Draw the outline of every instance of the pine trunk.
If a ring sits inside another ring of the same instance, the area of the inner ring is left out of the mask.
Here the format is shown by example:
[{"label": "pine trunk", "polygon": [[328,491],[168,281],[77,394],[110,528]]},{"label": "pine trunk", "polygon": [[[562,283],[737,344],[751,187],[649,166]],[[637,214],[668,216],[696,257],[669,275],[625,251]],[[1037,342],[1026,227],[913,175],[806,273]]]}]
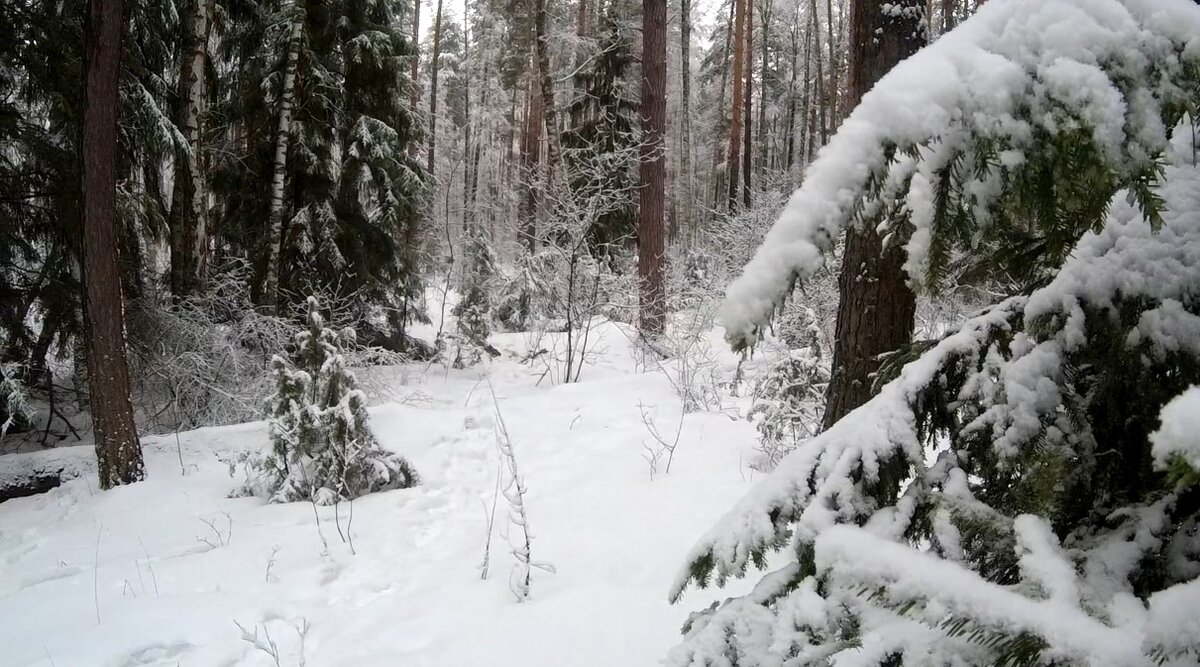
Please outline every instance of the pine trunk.
[{"label": "pine trunk", "polygon": [[116,233],[116,198],[118,139],[119,87],[124,17],[122,0],[91,0],[86,34],[84,115],[81,146],[83,217],[82,255],[87,358],[91,409],[100,487],[104,489],[140,481],[145,477],[141,448],[134,423],[124,332],[124,312]]},{"label": "pine trunk", "polygon": [[643,0],[643,42],[641,111],[643,127],[640,172],[640,206],[638,224],[638,270],[640,282],[640,330],[643,335],[655,335],[663,333],[665,321],[665,296],[663,271],[665,192],[665,165],[664,134],[666,122],[666,0]]},{"label": "pine trunk", "polygon": [[[915,296],[906,283],[903,248],[895,244],[885,249],[872,224],[868,222],[863,229],[848,229],[839,282],[840,296],[831,382],[828,387],[824,424],[826,429],[873,396],[872,377],[879,367],[879,356],[896,350],[910,342],[914,325]],[[854,0],[851,19],[851,52],[847,106],[851,109],[873,85],[896,64],[916,51],[922,44],[919,12],[882,12],[883,0]],[[922,0],[906,0],[900,4],[902,9],[919,8]]]},{"label": "pine trunk", "polygon": [[543,126],[542,99],[540,93],[535,92],[536,85],[531,81],[526,103],[520,149],[520,158],[522,189],[522,196],[519,206],[520,241],[531,255],[537,252],[537,199],[536,182],[540,153],[540,140]]},{"label": "pine trunk", "polygon": [[728,202],[731,209],[736,209],[739,190],[742,123],[743,92],[745,61],[745,42],[746,0],[733,0],[735,8],[733,43],[733,88],[731,106],[731,122],[729,144],[729,156],[727,174],[729,183]]},{"label": "pine trunk", "polygon": [[267,250],[261,289],[259,295],[259,305],[265,313],[274,314],[278,311],[280,263],[283,232],[283,211],[287,158],[291,135],[293,99],[300,41],[305,13],[296,7],[297,14],[293,19],[287,47],[288,51],[279,102],[279,118],[277,128],[273,164],[271,194],[268,223]]},{"label": "pine trunk", "polygon": [[[828,141],[828,97],[824,69],[824,57],[821,45],[821,37],[817,1],[811,0],[812,25],[814,34],[814,53],[816,57],[816,78],[814,82],[813,89],[817,102],[815,107],[813,120],[817,122],[817,134],[819,138],[819,145],[823,147]],[[810,144],[809,162],[815,155],[816,149]]]},{"label": "pine trunk", "polygon": [[[729,136],[724,136],[719,132],[712,132],[712,152],[713,156],[712,171],[712,209],[716,211],[721,209],[722,205],[728,203],[728,195],[725,183],[722,178],[721,167],[725,160],[725,151],[729,144]],[[735,32],[733,26],[737,0],[731,0],[730,6],[729,29],[725,31],[725,40],[721,60],[721,77],[716,112],[719,129],[724,123],[725,117],[724,113],[725,107],[726,92],[730,71],[729,63],[732,40]]]},{"label": "pine trunk", "polygon": [[694,238],[691,212],[693,204],[693,179],[691,162],[690,91],[690,38],[691,33],[690,0],[681,0],[680,32],[681,82],[680,154],[680,170],[683,183],[683,196],[679,211],[679,224],[685,232],[685,241],[689,246]]},{"label": "pine trunk", "polygon": [[[418,76],[419,72],[419,56],[417,52],[420,42],[420,18],[421,0],[414,0],[413,5],[411,44],[413,51],[410,62],[411,108],[415,110],[419,108],[419,102],[420,88]],[[418,146],[416,141],[411,141],[408,146],[409,156],[415,160],[418,152]]]},{"label": "pine trunk", "polygon": [[754,37],[754,0],[744,0],[746,4],[746,27],[745,34],[746,42],[744,49],[746,59],[745,68],[745,88],[743,93],[744,113],[744,124],[742,142],[743,157],[741,161],[742,173],[742,193],[743,205],[748,209],[751,205],[752,147],[753,123],[752,124]]},{"label": "pine trunk", "polygon": [[546,0],[536,0],[535,27],[535,45],[542,103],[542,113],[546,128],[548,170],[552,179],[561,162],[561,150],[552,74],[550,67],[550,59],[546,21]]},{"label": "pine trunk", "polygon": [[[430,174],[434,174],[437,134],[436,136],[438,96],[438,79],[439,71],[442,13],[442,0],[438,0],[434,20],[433,49],[430,64],[431,65],[430,114],[429,118],[430,138],[428,155],[427,170]],[[450,215],[447,210],[446,215]]]},{"label": "pine trunk", "polygon": [[[833,134],[840,123],[839,110],[839,100],[840,94],[838,82],[839,60],[837,55],[834,34],[834,18],[832,6],[832,0],[826,0],[827,26],[828,67],[830,75],[830,85],[828,93],[829,101],[829,135]],[[867,3],[874,7],[873,11],[877,12],[881,11],[879,3],[871,2]],[[856,7],[861,4],[860,0],[853,0]]]},{"label": "pine trunk", "polygon": [[202,155],[202,121],[206,99],[206,63],[210,0],[192,0],[186,19],[179,87],[178,125],[185,144],[184,150],[177,150],[174,171],[174,181],[170,222],[171,240],[171,288],[175,298],[184,298],[197,292],[204,285],[207,268],[207,237],[206,194]]}]

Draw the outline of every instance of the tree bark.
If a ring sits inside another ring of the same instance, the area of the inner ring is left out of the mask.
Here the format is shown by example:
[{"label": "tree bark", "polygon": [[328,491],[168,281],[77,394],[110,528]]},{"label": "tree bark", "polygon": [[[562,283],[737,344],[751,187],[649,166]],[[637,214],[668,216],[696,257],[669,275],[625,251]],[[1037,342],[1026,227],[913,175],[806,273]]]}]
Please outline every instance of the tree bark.
[{"label": "tree bark", "polygon": [[663,333],[665,322],[665,296],[663,270],[665,197],[665,165],[664,134],[666,122],[666,0],[643,0],[643,40],[641,109],[643,133],[640,169],[640,206],[638,224],[638,270],[640,282],[640,330],[643,335],[655,335]]},{"label": "tree bark", "polygon": [[[419,108],[420,87],[418,83],[419,65],[419,53],[420,35],[419,31],[420,19],[421,0],[413,0],[413,11],[411,41],[413,52],[410,63],[411,107],[414,111]],[[408,153],[411,158],[416,159],[418,150],[417,141],[411,141],[408,146]]]},{"label": "tree bark", "polygon": [[[821,36],[817,0],[811,0],[812,25],[814,36],[814,53],[816,57],[816,78],[814,82],[813,91],[818,103],[815,106],[814,112],[821,147],[828,142],[828,126],[827,122],[829,97],[824,70],[824,62],[825,58],[821,46]],[[809,162],[815,155],[814,147],[810,144]]]},{"label": "tree bark", "polygon": [[184,298],[193,294],[203,286],[207,271],[207,234],[206,193],[202,154],[202,122],[206,100],[206,69],[210,0],[192,0],[186,18],[179,88],[178,126],[185,144],[184,150],[176,150],[170,229],[171,233],[171,288],[175,298]]},{"label": "tree bark", "polygon": [[[884,249],[872,223],[868,221],[862,229],[848,229],[839,282],[840,296],[831,382],[828,387],[824,427],[828,428],[873,396],[872,376],[880,366],[879,355],[895,351],[911,341],[915,309],[915,296],[907,284],[903,266],[905,258],[903,248],[896,244]],[[922,0],[905,0],[899,4],[902,11],[884,14],[881,6],[887,0],[854,0],[851,18],[851,51],[847,108],[853,108],[873,85],[897,63],[915,52],[922,46],[921,13]]]},{"label": "tree bark", "polygon": [[[432,176],[434,172],[436,148],[436,135],[438,96],[438,79],[439,69],[442,15],[442,0],[438,0],[434,20],[433,49],[430,62],[431,68],[431,86],[429,126],[430,130],[430,139],[428,155],[427,170]],[[450,215],[447,210],[446,215]]]},{"label": "tree bark", "polygon": [[683,183],[683,195],[678,214],[678,225],[684,229],[685,242],[689,245],[694,241],[691,212],[693,204],[693,181],[691,161],[690,88],[690,39],[691,31],[690,0],[681,0],[680,30],[681,84],[680,151],[680,173]]},{"label": "tree bark", "polygon": [[268,223],[267,252],[261,289],[259,295],[259,305],[266,314],[275,314],[278,310],[280,261],[282,246],[284,189],[286,177],[286,163],[292,128],[292,109],[300,39],[304,20],[304,12],[297,6],[287,46],[288,51],[279,103],[280,107],[273,161],[272,184]]},{"label": "tree bark", "polygon": [[754,0],[744,0],[746,4],[746,22],[744,54],[746,59],[745,68],[745,87],[743,95],[744,111],[744,123],[742,143],[743,156],[741,161],[742,173],[742,191],[743,205],[748,209],[751,205],[752,147],[753,124],[752,122],[754,38]]},{"label": "tree bark", "polygon": [[731,209],[736,209],[739,191],[740,177],[740,161],[741,149],[743,92],[745,61],[745,42],[746,0],[733,0],[735,9],[733,44],[733,84],[728,167],[727,171],[729,188],[728,201]]},{"label": "tree bark", "polygon": [[[829,110],[828,119],[830,123],[829,132],[830,136],[834,133],[840,122],[839,111],[839,101],[840,93],[838,83],[839,59],[837,55],[834,34],[834,18],[832,8],[832,0],[826,0],[827,26],[828,67],[830,75],[830,80],[828,93],[829,101]],[[880,11],[879,4],[875,2],[876,12]],[[854,0],[857,7],[859,0]]]},{"label": "tree bark", "polygon": [[550,58],[546,25],[546,0],[536,0],[535,23],[535,43],[536,55],[542,101],[542,113],[546,128],[547,150],[547,163],[551,181],[561,162],[561,150],[552,74],[550,67]]},{"label": "tree bark", "polygon": [[91,408],[100,487],[104,489],[140,481],[145,477],[141,448],[134,423],[124,332],[124,310],[116,233],[116,200],[119,96],[124,10],[122,0],[91,0],[86,35],[84,115],[81,146],[83,215],[82,254],[87,357]]},{"label": "tree bark", "polygon": [[[728,202],[728,193],[720,169],[725,160],[725,151],[730,142],[728,137],[715,130],[712,134],[712,152],[713,156],[712,171],[712,208],[715,212]],[[733,37],[735,32],[733,27],[737,0],[731,0],[730,5],[729,29],[725,31],[725,38],[721,61],[721,78],[716,110],[717,120],[717,128],[721,130],[725,119],[725,102],[729,76],[730,51]]]},{"label": "tree bark", "polygon": [[522,196],[519,206],[520,241],[531,255],[537,252],[537,200],[536,181],[538,165],[540,161],[540,140],[543,129],[542,98],[535,83],[531,81],[526,103],[521,139],[520,154]]}]

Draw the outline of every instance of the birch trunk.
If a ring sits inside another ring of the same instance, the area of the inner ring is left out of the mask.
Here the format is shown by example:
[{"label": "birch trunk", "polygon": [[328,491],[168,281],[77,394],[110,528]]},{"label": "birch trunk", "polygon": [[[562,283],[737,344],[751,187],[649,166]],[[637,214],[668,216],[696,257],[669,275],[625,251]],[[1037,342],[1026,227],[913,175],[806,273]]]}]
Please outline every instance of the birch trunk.
[{"label": "birch trunk", "polygon": [[300,41],[305,13],[296,7],[297,13],[293,20],[287,47],[288,51],[279,103],[279,120],[277,128],[273,165],[271,195],[268,221],[267,253],[259,302],[263,311],[269,314],[277,313],[278,308],[280,261],[283,231],[283,207],[287,157],[292,127],[292,110]]},{"label": "birch trunk", "polygon": [[176,153],[170,222],[171,240],[171,288],[176,299],[192,295],[203,285],[207,266],[207,238],[206,193],[202,155],[202,119],[205,107],[206,65],[210,0],[193,0],[186,20],[179,88],[178,126],[185,145]]}]

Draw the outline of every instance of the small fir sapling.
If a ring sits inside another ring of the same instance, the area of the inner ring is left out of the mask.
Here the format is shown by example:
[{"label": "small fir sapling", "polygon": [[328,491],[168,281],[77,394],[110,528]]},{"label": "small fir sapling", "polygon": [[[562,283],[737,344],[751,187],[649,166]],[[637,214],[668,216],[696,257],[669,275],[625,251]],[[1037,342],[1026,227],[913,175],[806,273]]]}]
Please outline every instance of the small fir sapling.
[{"label": "small fir sapling", "polygon": [[268,497],[271,502],[313,501],[322,504],[330,504],[378,491],[410,487],[419,482],[416,473],[405,459],[380,447],[369,428],[365,394],[358,389],[354,374],[347,370],[342,352],[344,345],[353,344],[353,329],[336,331],[326,326],[315,297],[308,300],[308,329],[297,336],[296,350],[291,361],[276,354],[272,361],[276,392],[268,399],[270,446],[265,454],[247,461],[253,474],[242,491]]},{"label": "small fir sapling", "polygon": [[496,270],[495,254],[484,230],[474,226],[469,232],[465,252],[466,264],[461,285],[461,299],[451,312],[457,319],[457,332],[448,343],[454,347],[453,367],[460,369],[480,362],[482,351],[495,358],[500,353],[488,343],[492,305],[490,293]]},{"label": "small fir sapling", "polygon": [[780,341],[787,347],[755,380],[752,395],[754,402],[746,418],[755,422],[760,435],[759,450],[762,456],[755,466],[768,471],[805,440],[816,435],[820,427],[826,389],[829,381],[829,368],[823,360],[819,343],[820,331],[815,313],[809,308],[793,306],[786,309],[776,327]]}]

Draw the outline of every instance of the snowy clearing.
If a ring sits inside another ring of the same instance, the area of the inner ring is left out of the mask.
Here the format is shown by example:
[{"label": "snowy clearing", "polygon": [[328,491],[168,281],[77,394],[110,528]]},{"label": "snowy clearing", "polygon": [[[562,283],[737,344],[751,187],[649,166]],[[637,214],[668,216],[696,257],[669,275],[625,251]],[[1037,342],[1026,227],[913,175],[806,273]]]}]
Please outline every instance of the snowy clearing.
[{"label": "snowy clearing", "polygon": [[[661,431],[673,433],[680,417],[679,400],[662,373],[636,373],[633,352],[618,325],[604,324],[595,361],[577,385],[536,388],[537,372],[513,359],[525,338],[518,333],[493,337],[504,355],[484,370],[405,369],[414,405],[386,404],[371,409],[372,427],[383,445],[410,458],[423,480],[417,488],[369,495],[347,505],[319,508],[319,533],[312,504],[268,505],[258,498],[227,499],[235,483],[218,454],[265,447],[267,427],[262,422],[180,433],[184,476],[174,436],[147,438],[148,481],[100,494],[90,473],[45,494],[0,503],[0,611],[8,621],[0,626],[4,665],[274,665],[274,659],[249,640],[257,630],[263,649],[275,642],[281,665],[572,665],[655,664],[678,639],[686,615],[712,600],[706,591],[670,607],[665,598],[672,577],[692,541],[746,491],[755,474],[746,465],[756,437],[752,424],[717,413],[687,415],[670,473],[651,480],[642,442],[649,441],[637,404],[650,408]],[[488,581],[480,581],[480,569],[498,465],[491,398],[481,376],[490,375],[527,484],[534,561],[552,564],[557,574],[535,570],[531,602],[517,604],[507,582],[513,562],[506,543],[503,497],[499,502]],[[339,536],[337,522],[351,534],[355,555]]]}]

